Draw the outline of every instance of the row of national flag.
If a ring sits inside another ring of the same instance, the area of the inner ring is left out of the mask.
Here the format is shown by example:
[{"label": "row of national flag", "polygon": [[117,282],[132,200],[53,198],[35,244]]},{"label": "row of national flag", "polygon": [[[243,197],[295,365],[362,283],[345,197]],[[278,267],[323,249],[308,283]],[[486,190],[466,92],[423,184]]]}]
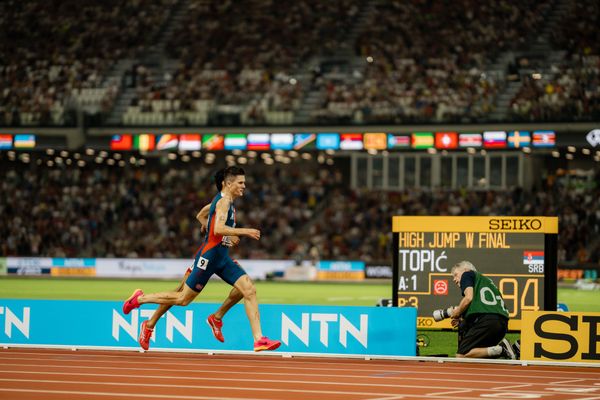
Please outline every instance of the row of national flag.
[{"label": "row of national flag", "polygon": [[0,134],[0,150],[21,149],[31,149],[35,148],[36,144],[36,136],[32,134],[19,134],[15,135],[5,134]]},{"label": "row of national flag", "polygon": [[207,150],[211,151],[224,150],[254,150],[258,151],[281,150],[385,150],[432,149],[447,150],[471,148],[494,149],[517,149],[526,147],[541,148],[554,148],[556,144],[556,135],[554,131],[492,131],[463,133],[455,132],[416,132],[408,134],[382,133],[338,133],[332,132],[310,133],[266,133],[196,134],[137,134],[112,135],[110,146],[111,150],[122,151],[134,150],[147,151],[181,150],[186,151]]}]

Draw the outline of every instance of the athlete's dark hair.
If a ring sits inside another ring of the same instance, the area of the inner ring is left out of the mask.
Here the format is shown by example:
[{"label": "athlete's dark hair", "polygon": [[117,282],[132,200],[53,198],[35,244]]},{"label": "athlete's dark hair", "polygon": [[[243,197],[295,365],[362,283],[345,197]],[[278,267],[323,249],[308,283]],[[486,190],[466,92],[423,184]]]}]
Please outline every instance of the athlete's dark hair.
[{"label": "athlete's dark hair", "polygon": [[236,176],[245,175],[245,171],[240,167],[234,166],[228,166],[230,167],[226,167],[223,171],[223,181]]},{"label": "athlete's dark hair", "polygon": [[224,173],[225,169],[219,169],[215,174],[213,178],[213,180],[217,189],[219,192],[222,191],[224,178]]}]

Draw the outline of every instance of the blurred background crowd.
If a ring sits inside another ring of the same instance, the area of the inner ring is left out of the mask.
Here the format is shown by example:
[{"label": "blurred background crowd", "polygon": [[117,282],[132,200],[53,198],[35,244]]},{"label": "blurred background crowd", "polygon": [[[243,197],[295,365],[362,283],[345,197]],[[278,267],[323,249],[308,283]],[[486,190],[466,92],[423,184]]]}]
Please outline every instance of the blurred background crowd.
[{"label": "blurred background crowd", "polygon": [[0,24],[4,36],[0,43],[0,124],[14,126],[75,124],[74,112],[81,109],[97,116],[96,123],[122,125],[180,125],[328,123],[369,123],[592,120],[600,116],[600,40],[597,27],[600,6],[594,1],[569,2],[564,0],[479,2],[471,0],[440,2],[413,0],[399,2],[346,0],[278,2],[273,0],[210,1],[206,0],[99,1],[10,0],[0,3]]}]

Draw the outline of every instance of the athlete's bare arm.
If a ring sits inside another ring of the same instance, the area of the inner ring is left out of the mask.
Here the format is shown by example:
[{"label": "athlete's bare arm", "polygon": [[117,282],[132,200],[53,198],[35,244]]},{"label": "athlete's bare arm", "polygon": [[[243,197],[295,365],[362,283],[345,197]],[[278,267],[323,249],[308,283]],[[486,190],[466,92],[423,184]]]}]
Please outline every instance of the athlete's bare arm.
[{"label": "athlete's bare arm", "polygon": [[[208,224],[208,219],[211,203],[209,203],[200,210],[195,218],[201,223],[202,227],[202,233],[204,234],[206,231]],[[232,244],[228,247],[236,246],[239,242],[240,240],[239,236],[229,236],[229,243]]]},{"label": "athlete's bare arm", "polygon": [[235,236],[246,236],[256,240],[260,240],[260,231],[256,229],[248,228],[233,228],[225,225],[230,204],[230,200],[225,197],[218,201],[216,206],[215,221],[214,234],[218,235]]}]

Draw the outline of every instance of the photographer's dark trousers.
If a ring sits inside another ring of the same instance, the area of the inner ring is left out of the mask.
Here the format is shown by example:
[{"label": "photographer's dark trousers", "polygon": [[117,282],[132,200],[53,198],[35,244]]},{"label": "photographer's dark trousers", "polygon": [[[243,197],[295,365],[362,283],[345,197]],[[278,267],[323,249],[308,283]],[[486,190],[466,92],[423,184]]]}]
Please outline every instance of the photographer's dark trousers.
[{"label": "photographer's dark trousers", "polygon": [[458,354],[466,355],[471,350],[475,348],[484,348],[497,345],[504,337],[508,329],[508,319],[501,315],[497,314],[473,314],[459,324],[458,331]]}]

